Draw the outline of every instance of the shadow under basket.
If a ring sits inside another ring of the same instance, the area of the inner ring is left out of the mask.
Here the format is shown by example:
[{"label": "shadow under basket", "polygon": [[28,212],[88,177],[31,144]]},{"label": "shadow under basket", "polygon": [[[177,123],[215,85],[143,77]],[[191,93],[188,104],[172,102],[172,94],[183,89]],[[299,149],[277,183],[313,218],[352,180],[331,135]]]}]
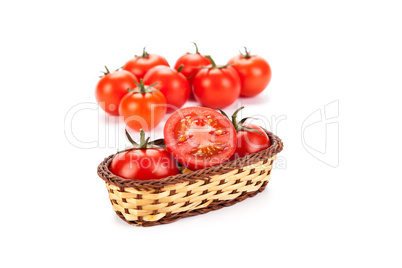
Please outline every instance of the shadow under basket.
[{"label": "shadow under basket", "polygon": [[199,170],[192,172],[168,177],[158,180],[128,180],[115,175],[108,168],[114,156],[107,157],[98,167],[98,175],[105,181],[112,207],[119,217],[130,224],[141,226],[151,226],[173,222],[182,218],[205,213],[225,207],[230,206],[247,198],[252,197],[264,190],[270,179],[270,175],[276,155],[282,151],[283,143],[279,138],[270,132],[266,131],[271,141],[271,146],[263,151],[216,166]]}]

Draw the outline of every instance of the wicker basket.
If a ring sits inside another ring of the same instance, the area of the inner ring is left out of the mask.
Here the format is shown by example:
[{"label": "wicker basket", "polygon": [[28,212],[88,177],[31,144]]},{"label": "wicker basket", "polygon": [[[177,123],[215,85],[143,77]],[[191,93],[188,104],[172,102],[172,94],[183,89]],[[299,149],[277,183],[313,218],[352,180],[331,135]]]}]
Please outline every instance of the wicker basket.
[{"label": "wicker basket", "polygon": [[193,172],[169,177],[159,180],[149,180],[145,181],[124,179],[111,173],[108,168],[114,155],[107,157],[98,167],[98,175],[105,181],[112,207],[119,217],[130,224],[142,226],[150,226],[173,222],[184,217],[201,214],[229,206],[262,192],[269,181],[273,162],[276,158],[276,154],[282,151],[283,143],[278,137],[267,131],[271,141],[271,146],[265,150],[221,165],[203,169]]}]

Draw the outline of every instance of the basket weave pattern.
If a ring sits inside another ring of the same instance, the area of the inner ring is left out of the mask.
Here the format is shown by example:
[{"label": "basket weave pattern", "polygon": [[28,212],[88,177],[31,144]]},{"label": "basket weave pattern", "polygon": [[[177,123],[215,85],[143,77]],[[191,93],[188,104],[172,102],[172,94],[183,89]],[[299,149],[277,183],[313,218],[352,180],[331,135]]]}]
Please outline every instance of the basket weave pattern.
[{"label": "basket weave pattern", "polygon": [[117,215],[130,224],[144,226],[149,226],[172,222],[184,217],[201,214],[235,204],[264,190],[269,181],[273,163],[276,158],[276,154],[282,150],[283,145],[280,139],[268,131],[271,141],[271,147],[262,151],[234,161],[228,162],[222,165],[199,170],[194,172],[173,176],[159,180],[144,181],[123,179],[111,173],[108,168],[114,155],[108,156],[98,167],[98,174],[105,182],[113,208]]}]

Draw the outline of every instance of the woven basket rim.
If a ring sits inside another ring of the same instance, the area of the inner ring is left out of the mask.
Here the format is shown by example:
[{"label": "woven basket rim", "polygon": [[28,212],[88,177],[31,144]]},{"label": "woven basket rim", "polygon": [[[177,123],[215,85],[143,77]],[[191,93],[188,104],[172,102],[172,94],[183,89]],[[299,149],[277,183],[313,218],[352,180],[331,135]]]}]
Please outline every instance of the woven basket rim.
[{"label": "woven basket rim", "polygon": [[97,173],[99,177],[107,183],[123,188],[129,187],[138,190],[159,190],[166,186],[180,183],[190,181],[190,183],[199,180],[207,180],[211,176],[223,174],[231,171],[237,169],[254,164],[272,157],[282,151],[283,145],[281,139],[272,133],[264,129],[270,139],[271,143],[270,147],[257,153],[251,154],[245,157],[223,163],[223,164],[202,169],[193,172],[171,176],[157,180],[131,180],[120,177],[112,173],[108,168],[113,158],[117,154],[113,154],[107,157],[99,164]]}]

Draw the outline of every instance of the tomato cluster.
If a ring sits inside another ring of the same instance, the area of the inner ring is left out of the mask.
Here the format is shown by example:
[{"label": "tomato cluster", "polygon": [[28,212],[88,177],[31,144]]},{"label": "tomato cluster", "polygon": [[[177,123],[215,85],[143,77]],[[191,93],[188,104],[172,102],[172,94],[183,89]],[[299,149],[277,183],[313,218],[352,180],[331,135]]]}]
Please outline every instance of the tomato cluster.
[{"label": "tomato cluster", "polygon": [[184,105],[192,94],[203,107],[216,108],[223,108],[235,102],[239,96],[252,97],[262,92],[269,84],[271,77],[271,70],[267,61],[256,55],[251,55],[245,47],[245,53],[234,57],[225,65],[217,65],[211,57],[200,54],[195,43],[196,53],[187,53],[180,57],[172,69],[166,59],[160,55],[147,53],[144,47],[143,53],[129,60],[121,69],[111,72],[107,69],[97,85],[95,93],[96,99],[102,109],[112,115],[121,115],[129,128],[139,131],[141,128],[147,131],[152,129],[160,123],[166,114],[176,111]]},{"label": "tomato cluster", "polygon": [[164,128],[164,139],[151,142],[145,138],[145,132],[141,130],[140,144],[133,141],[126,130],[126,135],[132,146],[117,154],[112,161],[110,167],[111,172],[123,178],[144,180],[159,179],[177,174],[189,172],[213,166],[258,152],[271,146],[269,137],[261,127],[245,123],[248,118],[237,121],[237,114],[243,107],[237,110],[232,116],[232,122],[225,112],[201,107],[188,107],[177,110],[169,117]]}]

